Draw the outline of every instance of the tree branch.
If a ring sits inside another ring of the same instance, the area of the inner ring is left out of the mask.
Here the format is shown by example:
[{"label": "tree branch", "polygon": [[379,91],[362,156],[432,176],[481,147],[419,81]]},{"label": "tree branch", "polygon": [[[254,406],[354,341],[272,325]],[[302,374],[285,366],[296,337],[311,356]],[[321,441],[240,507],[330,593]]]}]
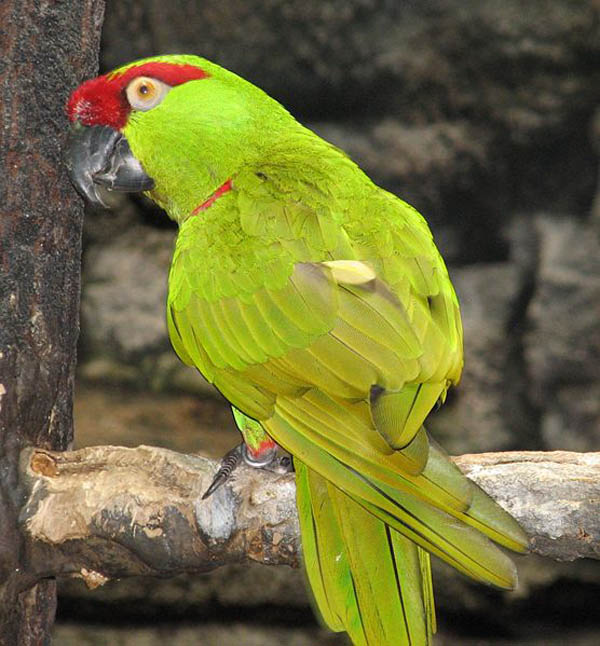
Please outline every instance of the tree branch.
[{"label": "tree branch", "polygon": [[[133,449],[101,445],[65,453],[29,448],[22,453],[21,474],[28,495],[19,520],[30,539],[28,548],[31,570],[42,576],[70,575],[82,577],[91,588],[113,578],[137,575],[171,576],[183,572],[205,572],[225,563],[251,559],[267,564],[298,565],[300,547],[293,474],[281,475],[240,466],[233,479],[205,501],[200,500],[218,467],[216,462],[200,456],[185,455],[146,445]],[[519,520],[531,537],[531,551],[559,560],[571,560],[583,557],[600,558],[600,453],[581,454],[566,452],[511,452],[461,456],[455,459],[458,466]]]}]

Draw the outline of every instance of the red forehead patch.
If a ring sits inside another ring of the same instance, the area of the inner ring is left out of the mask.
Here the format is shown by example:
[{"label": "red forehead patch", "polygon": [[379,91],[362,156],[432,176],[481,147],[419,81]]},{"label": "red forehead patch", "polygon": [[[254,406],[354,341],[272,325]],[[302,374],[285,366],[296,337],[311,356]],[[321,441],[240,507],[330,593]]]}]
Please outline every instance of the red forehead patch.
[{"label": "red forehead patch", "polygon": [[78,121],[86,126],[101,125],[109,126],[118,130],[124,127],[131,109],[125,94],[125,89],[134,78],[144,76],[155,78],[171,86],[177,86],[189,81],[207,78],[209,74],[200,68],[192,65],[163,62],[149,62],[128,68],[122,73],[110,73],[86,81],[75,90],[68,99],[66,109],[68,117],[71,122]]}]

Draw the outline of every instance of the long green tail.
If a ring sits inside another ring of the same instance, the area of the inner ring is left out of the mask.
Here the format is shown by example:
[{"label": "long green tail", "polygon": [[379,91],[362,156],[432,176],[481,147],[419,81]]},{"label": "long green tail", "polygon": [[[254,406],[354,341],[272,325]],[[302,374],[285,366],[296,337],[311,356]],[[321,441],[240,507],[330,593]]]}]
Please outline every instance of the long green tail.
[{"label": "long green tail", "polygon": [[[346,461],[343,453],[326,450],[317,436],[311,437],[295,416],[286,415],[283,404],[264,425],[271,437],[293,454],[297,477],[297,497],[306,570],[317,605],[326,624],[334,631],[347,630],[355,646],[429,645],[435,624],[429,553],[435,554],[469,577],[498,587],[512,589],[516,584],[516,570],[512,562],[490,539],[516,551],[525,551],[528,540],[517,523],[476,485],[466,479],[436,444],[431,444],[421,473],[405,486],[401,478],[396,487],[386,470],[371,468],[367,474]],[[333,407],[335,403],[323,401],[323,406]],[[415,441],[422,443],[425,430]],[[418,493],[422,481],[425,493]]]},{"label": "long green tail", "polygon": [[326,624],[334,631],[347,630],[355,646],[392,645],[425,645],[430,643],[435,624],[429,555],[409,540],[388,526],[318,474],[296,459],[297,500],[302,536],[305,567],[317,605]]}]

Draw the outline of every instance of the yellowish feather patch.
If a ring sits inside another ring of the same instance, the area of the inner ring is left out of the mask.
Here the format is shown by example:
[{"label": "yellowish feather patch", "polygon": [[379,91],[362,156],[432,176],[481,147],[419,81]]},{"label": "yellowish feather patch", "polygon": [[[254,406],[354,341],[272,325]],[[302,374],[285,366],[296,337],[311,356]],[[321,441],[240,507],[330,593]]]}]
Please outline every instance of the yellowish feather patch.
[{"label": "yellowish feather patch", "polygon": [[353,285],[359,285],[370,282],[376,278],[376,274],[373,268],[366,263],[354,260],[339,260],[335,261],[328,261],[321,263],[332,270],[332,275],[335,281],[339,283],[343,283]]}]

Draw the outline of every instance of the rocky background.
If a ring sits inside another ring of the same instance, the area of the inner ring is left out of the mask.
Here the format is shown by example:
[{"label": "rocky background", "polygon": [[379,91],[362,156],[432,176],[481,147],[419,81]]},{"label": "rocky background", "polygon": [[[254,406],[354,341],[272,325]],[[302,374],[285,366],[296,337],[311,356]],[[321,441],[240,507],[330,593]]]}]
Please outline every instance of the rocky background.
[{"label": "rocky background", "polygon": [[[104,70],[137,57],[159,53],[198,53],[238,72],[283,102],[299,119],[348,152],[378,183],[408,200],[426,216],[450,268],[464,314],[466,365],[462,384],[428,423],[438,440],[453,453],[516,449],[600,450],[600,198],[597,187],[600,146],[600,6],[597,0],[478,0],[303,0],[204,0],[123,0],[107,5],[102,62]],[[119,200],[112,214],[89,214],[86,225],[80,378],[76,406],[77,444],[156,444],[218,456],[238,441],[225,406],[198,375],[179,364],[168,344],[163,316],[167,271],[175,232],[163,215],[141,200]],[[173,644],[242,645],[340,645],[346,640],[321,631],[312,616],[300,573],[281,568],[245,567],[222,569],[208,576],[167,581],[131,581],[88,593],[78,584],[63,585],[55,644],[160,644],[168,634]],[[521,587],[516,593],[503,594],[476,586],[440,567],[436,584],[441,644],[599,644],[600,565],[596,562],[561,564],[520,559]]]}]

